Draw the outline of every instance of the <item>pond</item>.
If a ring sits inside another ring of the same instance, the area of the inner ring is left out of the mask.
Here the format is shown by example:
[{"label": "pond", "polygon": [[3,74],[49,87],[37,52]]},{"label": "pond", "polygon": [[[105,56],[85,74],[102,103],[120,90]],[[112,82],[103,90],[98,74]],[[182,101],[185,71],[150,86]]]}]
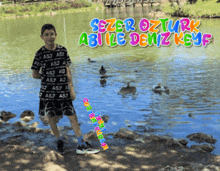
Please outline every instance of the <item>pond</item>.
[{"label": "pond", "polygon": [[[69,14],[60,14],[53,16],[47,16],[2,20],[0,24],[1,31],[0,40],[0,82],[1,86],[0,93],[0,110],[10,111],[18,116],[8,121],[14,123],[20,119],[20,114],[25,110],[32,110],[35,114],[35,118],[32,122],[39,122],[39,128],[47,129],[50,126],[44,126],[38,116],[39,102],[38,94],[40,89],[40,80],[32,78],[32,70],[30,69],[36,52],[44,43],[40,37],[41,27],[46,23],[51,23],[55,26],[58,35],[55,42],[66,47],[73,63],[71,67],[73,82],[76,94],[76,99],[73,103],[76,111],[82,132],[84,134],[94,129],[85,108],[83,104],[83,99],[88,98],[94,112],[98,111],[102,115],[109,115],[109,120],[105,125],[108,130],[104,133],[116,132],[122,127],[126,127],[131,130],[141,133],[149,133],[161,135],[167,135],[177,138],[185,138],[189,134],[199,132],[210,134],[219,141],[215,144],[216,149],[212,152],[220,155],[220,134],[218,133],[220,120],[220,89],[219,85],[220,51],[219,27],[220,23],[220,19],[200,19],[201,23],[198,28],[203,33],[210,33],[214,38],[214,42],[205,47],[201,46],[197,47],[193,46],[189,48],[182,46],[176,46],[173,41],[169,47],[156,47],[155,45],[144,47],[136,46],[132,46],[128,43],[123,46],[110,47],[105,44],[96,48],[91,48],[84,45],[78,46],[79,38],[82,32],[93,33],[89,23],[93,18],[108,19],[115,17],[122,20],[132,16],[137,23],[143,18],[149,18],[148,13],[150,9],[138,7],[129,7],[125,10],[124,8],[107,9],[103,11],[99,9],[94,10],[77,12]],[[152,92],[152,86],[159,83],[166,85],[170,90],[170,94],[163,93],[159,94]],[[128,81],[131,81],[130,86],[136,87],[136,93],[122,95],[118,93],[122,87],[126,87]],[[107,70],[107,76],[105,85],[101,84],[103,80],[98,72],[102,64]],[[58,124],[58,126],[70,126],[69,120],[65,116]],[[98,61],[95,63],[88,63],[87,58]],[[191,141],[188,145],[194,144]],[[188,117],[190,113],[193,117]],[[129,33],[125,33],[127,37]]]}]

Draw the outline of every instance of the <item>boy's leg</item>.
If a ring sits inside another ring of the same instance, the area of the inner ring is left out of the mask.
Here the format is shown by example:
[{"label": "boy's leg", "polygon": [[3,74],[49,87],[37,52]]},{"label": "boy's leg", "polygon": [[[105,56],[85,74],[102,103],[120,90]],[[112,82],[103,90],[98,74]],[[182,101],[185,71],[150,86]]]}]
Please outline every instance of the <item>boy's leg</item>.
[{"label": "boy's leg", "polygon": [[56,124],[57,123],[56,120],[57,122],[57,117],[56,116],[52,117],[48,116],[50,126],[52,131],[56,138],[59,138],[60,136],[59,131]]},{"label": "boy's leg", "polygon": [[77,118],[76,114],[74,115],[68,116],[69,119],[74,132],[76,136],[76,137],[80,137],[82,135],[81,132]]},{"label": "boy's leg", "polygon": [[101,150],[93,149],[92,145],[87,142],[85,142],[80,130],[79,124],[77,118],[76,114],[74,115],[68,116],[69,119],[71,123],[71,125],[74,131],[78,141],[79,146],[77,146],[77,148],[76,153],[79,154],[93,153],[97,153]]}]

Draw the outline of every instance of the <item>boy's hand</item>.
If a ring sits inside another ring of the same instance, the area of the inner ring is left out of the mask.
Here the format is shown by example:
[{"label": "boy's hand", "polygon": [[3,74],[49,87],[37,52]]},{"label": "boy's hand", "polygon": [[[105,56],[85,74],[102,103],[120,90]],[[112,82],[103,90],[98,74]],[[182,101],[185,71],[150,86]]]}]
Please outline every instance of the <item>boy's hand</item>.
[{"label": "boy's hand", "polygon": [[74,101],[76,97],[75,94],[76,93],[70,93],[70,97],[72,101]]}]

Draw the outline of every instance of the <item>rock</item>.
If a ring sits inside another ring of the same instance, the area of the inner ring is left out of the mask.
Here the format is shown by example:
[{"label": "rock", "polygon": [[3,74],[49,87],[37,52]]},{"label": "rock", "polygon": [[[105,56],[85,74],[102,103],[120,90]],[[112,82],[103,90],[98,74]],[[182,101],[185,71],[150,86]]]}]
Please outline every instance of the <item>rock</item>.
[{"label": "rock", "polygon": [[32,123],[30,126],[35,127],[36,127],[40,124],[37,122]]},{"label": "rock", "polygon": [[46,134],[52,134],[52,131],[50,129],[46,129],[42,131]]},{"label": "rock", "polygon": [[105,124],[106,122],[107,124],[107,122],[109,118],[109,116],[108,115],[104,115],[101,117]]},{"label": "rock", "polygon": [[179,147],[183,148],[184,146],[178,141],[177,140],[170,137],[168,138],[167,139],[165,144],[170,147]]},{"label": "rock", "polygon": [[16,130],[14,131],[17,132],[28,132],[30,131],[26,128],[28,127],[21,127]]},{"label": "rock", "polygon": [[16,117],[16,115],[10,112],[3,111],[2,110],[1,115],[0,117],[2,121],[6,122],[10,119]]},{"label": "rock", "polygon": [[34,133],[43,133],[45,131],[41,129],[39,129],[41,128],[36,128]]},{"label": "rock", "polygon": [[63,128],[66,132],[67,129],[68,131],[72,130],[72,127],[68,126],[64,126]]},{"label": "rock", "polygon": [[60,154],[54,151],[51,151],[46,153],[44,158],[43,159],[43,163],[46,163],[52,161],[56,161],[54,162],[59,161],[64,161],[64,156],[63,156]]},{"label": "rock", "polygon": [[212,137],[212,135],[201,133],[193,133],[195,134],[191,134],[186,137],[192,141],[199,142],[199,143],[203,142],[212,143],[210,144],[215,144],[217,140]]},{"label": "rock", "polygon": [[202,171],[210,171],[208,170],[219,171],[220,169],[220,167],[219,166],[211,165],[207,165],[207,167],[206,165]]},{"label": "rock", "polygon": [[36,132],[36,128],[34,127],[27,127],[26,130],[28,132],[35,133]]},{"label": "rock", "polygon": [[134,132],[129,130],[125,128],[120,128],[120,130],[116,133],[114,134],[114,138],[118,138],[125,139],[123,138],[128,139],[129,139],[133,140],[139,137],[138,136],[138,135],[134,133]]},{"label": "rock", "polygon": [[21,119],[21,120],[27,123],[34,119],[34,117],[32,116],[26,116],[22,118]]},{"label": "rock", "polygon": [[174,139],[170,137],[166,136],[161,136],[151,135],[149,136],[151,140],[159,142],[164,142],[166,146],[167,145],[169,147],[177,147],[175,146],[183,148],[184,146],[176,139]]},{"label": "rock", "polygon": [[30,116],[34,117],[34,113],[30,110],[25,110],[25,112],[24,110],[20,116],[20,118],[24,118],[26,116]]},{"label": "rock", "polygon": [[202,152],[204,151],[208,152],[212,152],[215,148],[213,145],[207,144],[203,144],[205,145],[193,145],[189,148],[195,149]]},{"label": "rock", "polygon": [[190,166],[191,162],[184,161],[181,161],[174,163],[175,168],[176,167],[181,166],[185,167]]},{"label": "rock", "polygon": [[179,143],[180,143],[185,146],[188,144],[188,141],[182,138],[181,139],[177,139]]},{"label": "rock", "polygon": [[45,154],[49,152],[50,152],[50,151],[49,147],[45,146],[41,146],[37,148],[38,151]]},{"label": "rock", "polygon": [[184,167],[182,166],[176,167],[172,167],[168,165],[167,166],[158,170],[159,171],[185,171]]},{"label": "rock", "polygon": [[205,167],[203,165],[199,163],[191,162],[190,165],[191,169],[197,171],[198,170],[199,171],[203,169]]},{"label": "rock", "polygon": [[18,121],[13,124],[12,125],[20,128],[23,127],[27,126],[27,125],[21,122]]},{"label": "rock", "polygon": [[88,132],[88,133],[84,135],[84,139],[87,140],[97,140],[97,136],[95,132],[96,131],[92,131]]}]

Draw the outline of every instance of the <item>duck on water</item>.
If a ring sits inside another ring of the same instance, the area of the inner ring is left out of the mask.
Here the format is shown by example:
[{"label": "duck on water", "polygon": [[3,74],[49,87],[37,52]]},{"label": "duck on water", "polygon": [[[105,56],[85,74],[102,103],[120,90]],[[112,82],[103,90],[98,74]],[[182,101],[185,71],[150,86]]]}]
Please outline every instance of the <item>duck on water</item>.
[{"label": "duck on water", "polygon": [[165,86],[161,86],[161,83],[157,84],[159,85],[154,85],[153,87],[153,91],[160,93],[163,92],[169,93],[169,91],[168,87]]},{"label": "duck on water", "polygon": [[97,61],[93,61],[89,58],[88,57],[88,62],[93,63]]},{"label": "duck on water", "polygon": [[119,93],[120,94],[125,94],[123,95],[128,94],[135,94],[136,92],[136,87],[130,87],[129,83],[131,82],[128,82],[127,85],[127,87],[122,87]]},{"label": "duck on water", "polygon": [[102,64],[100,71],[99,69],[99,73],[102,75],[103,75],[107,72],[106,71],[104,67],[103,66]]}]

